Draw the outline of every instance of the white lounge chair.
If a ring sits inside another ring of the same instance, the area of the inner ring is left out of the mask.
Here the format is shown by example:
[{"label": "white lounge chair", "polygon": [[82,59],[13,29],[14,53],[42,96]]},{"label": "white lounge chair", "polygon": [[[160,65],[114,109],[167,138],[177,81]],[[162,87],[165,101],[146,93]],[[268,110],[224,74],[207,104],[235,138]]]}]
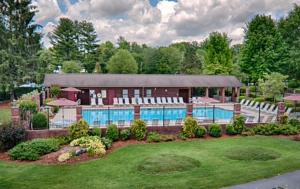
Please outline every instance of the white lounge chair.
[{"label": "white lounge chair", "polygon": [[101,106],[103,105],[103,99],[102,98],[98,98],[98,105]]},{"label": "white lounge chair", "polygon": [[125,105],[130,105],[129,100],[129,98],[124,98]]},{"label": "white lounge chair", "polygon": [[124,103],[123,102],[123,98],[118,98],[118,103],[119,105],[123,105]]},{"label": "white lounge chair", "polygon": [[162,104],[161,98],[160,97],[156,97],[156,100],[157,104]]},{"label": "white lounge chair", "polygon": [[267,111],[268,113],[272,113],[275,106],[274,104],[272,105],[271,105]]},{"label": "white lounge chair", "polygon": [[167,104],[166,98],[164,97],[162,97],[161,100],[162,100],[162,104]]},{"label": "white lounge chair", "polygon": [[266,112],[270,106],[270,104],[266,104],[263,108],[262,111]]},{"label": "white lounge chair", "polygon": [[147,97],[144,97],[143,100],[145,105],[149,105],[149,102]]},{"label": "white lounge chair", "polygon": [[250,108],[254,105],[255,101],[252,101],[245,107]]},{"label": "white lounge chair", "polygon": [[287,116],[288,115],[291,113],[292,109],[293,108],[288,108],[286,112]]},{"label": "white lounge chair", "polygon": [[143,103],[142,98],[138,98],[138,103],[139,105],[143,105]]},{"label": "white lounge chair", "polygon": [[244,104],[241,105],[246,106],[249,104],[250,100],[246,100]]},{"label": "white lounge chair", "polygon": [[177,97],[173,97],[173,100],[174,104],[179,104],[178,99]]},{"label": "white lounge chair", "polygon": [[265,104],[265,102],[261,102],[263,103],[260,103],[260,105],[256,107],[256,110],[259,110],[259,108],[262,110]]},{"label": "white lounge chair", "polygon": [[179,97],[179,103],[181,104],[185,104],[183,98],[184,97]]},{"label": "white lounge chair", "polygon": [[173,104],[172,99],[171,97],[167,97],[167,104]]},{"label": "white lounge chair", "polygon": [[272,112],[272,114],[277,114],[278,112],[278,106],[276,106],[276,107]]},{"label": "white lounge chair", "polygon": [[150,99],[150,103],[154,105],[156,104],[155,99],[156,98],[152,97]]},{"label": "white lounge chair", "polygon": [[131,103],[132,105],[136,105],[137,104],[136,100],[137,99],[133,97],[132,99],[131,97]]},{"label": "white lounge chair", "polygon": [[192,103],[193,103],[197,104],[198,102],[197,98],[196,97],[192,97]]},{"label": "white lounge chair", "polygon": [[113,105],[118,105],[118,98],[113,98]]},{"label": "white lounge chair", "polygon": [[91,104],[92,106],[96,105],[96,98],[91,98]]},{"label": "white lounge chair", "polygon": [[243,99],[240,101],[240,104],[244,105],[243,104],[245,101],[245,99]]},{"label": "white lounge chair", "polygon": [[250,108],[251,109],[255,110],[258,106],[259,104],[259,102],[256,102],[253,107],[252,105]]}]

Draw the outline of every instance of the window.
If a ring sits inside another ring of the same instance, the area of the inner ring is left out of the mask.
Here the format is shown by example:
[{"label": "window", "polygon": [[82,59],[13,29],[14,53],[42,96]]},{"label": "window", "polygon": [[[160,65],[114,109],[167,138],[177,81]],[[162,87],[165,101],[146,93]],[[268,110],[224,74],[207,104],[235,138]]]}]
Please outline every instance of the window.
[{"label": "window", "polygon": [[102,98],[106,98],[107,96],[106,90],[101,90],[101,94]]},{"label": "window", "polygon": [[122,94],[123,98],[128,98],[128,89],[123,89]]},{"label": "window", "polygon": [[140,96],[140,90],[139,89],[135,89],[134,92],[134,96],[135,98],[139,98]]},{"label": "window", "polygon": [[151,97],[152,95],[152,90],[151,89],[147,89],[146,92],[146,97]]}]

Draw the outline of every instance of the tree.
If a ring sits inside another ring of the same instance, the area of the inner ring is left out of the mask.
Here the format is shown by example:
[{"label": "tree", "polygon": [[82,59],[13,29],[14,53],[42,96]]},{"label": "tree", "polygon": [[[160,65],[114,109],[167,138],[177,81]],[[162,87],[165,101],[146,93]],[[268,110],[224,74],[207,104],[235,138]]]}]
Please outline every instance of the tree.
[{"label": "tree", "polygon": [[245,32],[245,40],[244,45],[242,49],[241,60],[241,70],[248,75],[249,81],[255,83],[265,74],[277,71],[279,70],[280,65],[285,57],[285,44],[280,34],[277,29],[275,21],[270,16],[260,15],[256,15],[247,25]]},{"label": "tree", "polygon": [[116,50],[112,42],[108,41],[107,41],[104,43],[100,44],[97,50],[97,52],[99,56],[98,58],[101,66],[101,69],[103,73],[107,73],[107,67],[106,67],[108,62],[111,57],[115,54]]},{"label": "tree", "polygon": [[108,72],[111,73],[118,73],[122,74],[133,73],[137,73],[138,69],[137,63],[136,62],[132,55],[131,55],[129,51],[122,49],[121,49],[117,51],[117,53],[113,56],[112,56],[108,63]]},{"label": "tree", "polygon": [[289,14],[286,18],[282,18],[279,23],[279,29],[280,33],[283,37],[283,39],[287,45],[287,58],[283,65],[281,67],[281,72],[290,76],[290,78],[296,79],[299,80],[300,78],[300,50],[299,52],[300,46],[300,34],[299,36],[300,30],[300,6],[295,4],[294,8]]},{"label": "tree", "polygon": [[229,74],[233,71],[233,67],[232,54],[230,47],[230,41],[226,34],[222,33],[214,32],[210,34],[208,39],[203,43],[203,47],[205,50],[206,54],[205,56],[204,73],[209,74]]},{"label": "tree", "polygon": [[96,63],[94,70],[95,73],[102,73],[102,72],[101,68],[100,63]]},{"label": "tree", "polygon": [[51,73],[55,70],[58,65],[57,63],[57,59],[55,57],[53,52],[48,49],[42,49],[44,50],[40,50],[37,54],[38,58],[37,72],[36,79],[37,83],[43,83],[44,79],[44,75],[47,73]]},{"label": "tree", "polygon": [[130,42],[126,41],[126,39],[122,36],[121,35],[118,39],[117,43],[119,47],[119,49],[124,49],[130,51]]},{"label": "tree", "polygon": [[82,69],[79,63],[79,62],[72,60],[70,61],[64,61],[62,67],[63,72],[66,73],[79,73],[81,70]]},{"label": "tree", "polygon": [[265,98],[272,98],[275,100],[276,98],[281,96],[284,91],[285,85],[285,81],[287,78],[287,76],[285,76],[279,73],[274,72],[268,75],[265,75],[264,79],[259,79],[259,87],[261,92]]}]

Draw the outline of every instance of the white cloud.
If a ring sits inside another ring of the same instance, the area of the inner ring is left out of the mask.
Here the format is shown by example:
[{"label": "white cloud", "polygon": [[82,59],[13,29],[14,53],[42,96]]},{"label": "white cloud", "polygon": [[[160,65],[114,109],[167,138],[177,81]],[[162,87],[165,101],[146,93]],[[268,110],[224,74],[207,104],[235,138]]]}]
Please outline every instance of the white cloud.
[{"label": "white cloud", "polygon": [[[78,0],[76,4],[71,4],[69,0],[64,0],[67,10],[64,14],[60,12],[56,0],[37,0],[40,12],[36,17],[39,22],[52,18],[51,21],[57,23],[58,19],[63,16],[78,20],[87,20],[93,23],[101,41],[109,40],[116,42],[117,38],[122,35],[128,40],[153,45],[166,45],[172,42],[185,41],[200,41],[206,38],[209,33],[215,31],[226,32],[231,39],[233,44],[242,42],[244,34],[242,27],[257,14],[269,14],[275,18],[279,15],[284,15],[293,8],[293,3],[300,3],[300,0],[178,0],[178,2],[165,0],[159,1],[156,7],[152,7],[148,0]],[[50,26],[47,24],[44,30],[48,30]],[[53,23],[50,23],[51,27],[53,27]]]}]

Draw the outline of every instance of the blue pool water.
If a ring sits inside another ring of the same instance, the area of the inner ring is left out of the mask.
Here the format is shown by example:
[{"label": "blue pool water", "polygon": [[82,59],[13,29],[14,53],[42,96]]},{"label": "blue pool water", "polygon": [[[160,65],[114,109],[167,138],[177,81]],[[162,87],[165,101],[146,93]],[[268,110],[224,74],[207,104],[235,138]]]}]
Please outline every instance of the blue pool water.
[{"label": "blue pool water", "polygon": [[[87,109],[82,111],[82,116],[91,126],[96,125],[106,125],[110,122],[108,121],[118,124],[119,121],[126,122],[130,122],[134,120],[134,110],[132,109]],[[149,121],[158,120],[160,121],[165,120],[183,120],[186,116],[186,108],[141,108],[141,120],[145,120]],[[199,108],[193,108],[193,117],[200,119],[213,119],[213,117],[217,120],[231,120],[233,116],[233,112],[231,111],[219,108],[215,108],[215,112],[213,116],[213,109],[214,108],[207,108],[203,107]]]}]

